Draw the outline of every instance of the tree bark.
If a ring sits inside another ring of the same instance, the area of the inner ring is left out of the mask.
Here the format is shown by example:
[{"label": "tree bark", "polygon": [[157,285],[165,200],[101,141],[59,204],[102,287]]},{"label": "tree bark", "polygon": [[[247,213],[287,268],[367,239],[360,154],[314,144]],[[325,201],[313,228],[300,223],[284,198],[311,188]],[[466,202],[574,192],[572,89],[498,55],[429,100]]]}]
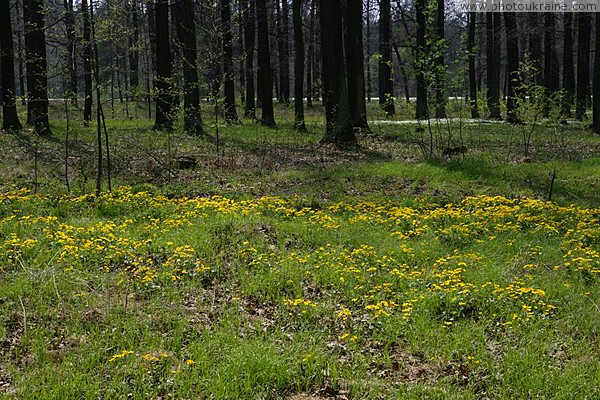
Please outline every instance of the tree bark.
[{"label": "tree bark", "polygon": [[444,27],[445,23],[445,4],[444,0],[437,0],[436,21],[436,48],[437,56],[434,61],[435,69],[435,75],[436,107],[435,112],[436,118],[446,118],[446,107],[447,97],[445,87],[446,73],[446,69],[444,61],[444,53],[446,48]]},{"label": "tree bark", "polygon": [[592,129],[596,134],[600,134],[600,28],[600,14],[596,13],[595,47],[595,49],[593,76],[593,122]]},{"label": "tree bark", "polygon": [[75,22],[73,6],[73,0],[63,0],[64,16],[67,39],[67,67],[69,74],[68,91],[67,89],[66,97],[70,99],[72,104],[77,108],[77,96],[78,92],[77,87],[77,80],[76,57],[77,46],[75,28]]},{"label": "tree bark", "polygon": [[193,0],[177,0],[176,7],[173,9],[176,10],[177,20],[176,30],[182,50],[183,78],[184,78],[183,88],[184,106],[184,129],[186,133],[194,135],[199,135],[203,133],[202,122],[200,111],[200,91],[198,78],[197,65],[196,26],[194,4]]},{"label": "tree bark", "polygon": [[25,36],[27,80],[28,102],[28,122],[33,124],[35,133],[41,135],[52,135],[49,123],[48,114],[47,68],[45,33],[44,3],[43,0],[24,0],[24,10]]},{"label": "tree bark", "polygon": [[469,100],[472,118],[479,118],[479,114],[477,100],[477,93],[476,70],[475,62],[477,50],[475,46],[476,20],[476,12],[469,12],[468,15],[468,58],[469,80]]},{"label": "tree bark", "polygon": [[280,99],[282,103],[287,104],[289,103],[290,91],[289,42],[289,13],[288,0],[281,0],[281,12],[279,16],[281,42],[280,51],[280,69],[279,82],[281,97]]},{"label": "tree bark", "polygon": [[487,100],[490,113],[490,118],[495,119],[501,119],[500,106],[500,89],[501,35],[501,14],[488,12],[486,16],[486,31],[487,47],[486,51],[487,69]]},{"label": "tree bark", "polygon": [[564,95],[562,105],[562,112],[565,117],[572,117],[572,109],[575,93],[575,78],[573,54],[573,13],[564,13],[563,28],[563,85]]},{"label": "tree bark", "polygon": [[545,28],[544,41],[544,51],[545,55],[544,60],[544,86],[547,91],[547,102],[544,111],[544,115],[548,116],[551,110],[553,96],[560,90],[560,68],[555,47],[556,36],[555,31],[555,14],[549,12],[544,14],[544,24]]},{"label": "tree bark", "polygon": [[379,103],[383,108],[387,116],[391,116],[395,115],[392,71],[391,48],[391,27],[390,0],[380,0],[380,7],[379,36],[379,50],[380,54],[379,69]]},{"label": "tree bark", "polygon": [[311,5],[310,8],[310,18],[308,52],[307,70],[306,79],[306,99],[307,107],[312,107],[313,103],[313,73],[315,62],[315,31],[315,19],[316,0],[309,0]]},{"label": "tree bark", "polygon": [[507,121],[511,123],[520,123],[517,110],[518,103],[517,92],[520,85],[518,72],[519,66],[518,34],[515,13],[506,12],[504,14],[506,34],[507,56],[507,103],[506,107],[507,111]]},{"label": "tree bark", "polygon": [[417,93],[416,108],[416,119],[429,119],[428,98],[427,88],[424,70],[425,66],[424,64],[426,55],[426,40],[425,36],[426,30],[426,0],[415,0],[417,26],[416,53],[416,63],[415,67],[416,73],[416,89]]},{"label": "tree bark", "polygon": [[245,52],[245,93],[244,116],[248,118],[256,119],[255,89],[254,76],[254,57],[256,32],[255,21],[256,17],[255,0],[245,0],[243,7]]},{"label": "tree bark", "polygon": [[2,73],[1,78],[1,85],[3,89],[2,101],[3,115],[3,120],[2,129],[7,130],[20,130],[22,126],[19,120],[16,107],[16,93],[14,69],[14,57],[12,25],[9,0],[0,0],[0,64]]},{"label": "tree bark", "polygon": [[224,99],[224,107],[225,119],[227,123],[232,123],[238,120],[235,101],[235,92],[233,66],[233,53],[232,46],[233,38],[231,30],[231,15],[230,0],[220,0],[222,37],[223,59],[223,63]]},{"label": "tree bark", "polygon": [[83,118],[86,123],[92,120],[92,103],[93,99],[92,90],[92,55],[91,32],[89,9],[87,0],[82,0],[81,10],[83,22],[83,39],[82,48],[84,84],[84,109]]},{"label": "tree bark", "polygon": [[129,28],[130,30],[129,39],[129,46],[128,57],[130,73],[129,80],[130,89],[133,93],[137,93],[137,89],[139,85],[139,34],[138,9],[137,0],[131,0],[130,8],[130,16],[129,20],[130,24]]},{"label": "tree bark", "polygon": [[528,36],[529,57],[533,68],[534,67],[533,76],[527,77],[534,83],[537,85],[543,85],[542,64],[542,46],[540,45],[542,42],[542,38],[540,26],[540,14],[536,13],[527,13],[527,20],[530,32]]},{"label": "tree bark", "polygon": [[172,59],[170,47],[169,18],[169,7],[168,0],[157,0],[155,4],[156,47],[156,70],[157,74],[156,85],[157,92],[154,130],[173,130],[174,108],[172,81]]},{"label": "tree bark", "polygon": [[294,41],[295,50],[294,71],[294,93],[295,119],[294,126],[297,131],[306,131],[304,116],[304,61],[305,57],[304,40],[304,35],[302,23],[302,0],[293,0],[293,19]]},{"label": "tree bark", "polygon": [[359,130],[369,131],[367,116],[365,96],[364,63],[362,22],[363,24],[362,0],[347,0],[345,8],[344,23],[345,56],[348,84],[348,95],[350,111],[354,129]]},{"label": "tree bark", "polygon": [[586,110],[589,96],[589,78],[590,50],[591,22],[591,16],[587,13],[577,13],[578,31],[578,43],[577,66],[577,87],[576,110],[576,117],[579,121],[585,119]]},{"label": "tree bark", "polygon": [[256,0],[258,25],[258,82],[261,101],[261,109],[262,113],[261,120],[262,124],[268,126],[275,126],[275,122],[273,108],[273,84],[269,50],[269,33],[266,0]]},{"label": "tree bark", "polygon": [[342,16],[344,11],[341,6],[340,0],[319,0],[319,15],[321,31],[321,51],[323,75],[323,88],[326,117],[326,132],[322,142],[335,144],[339,146],[355,146],[357,142],[353,127],[348,98],[348,89],[343,47],[343,37]]}]

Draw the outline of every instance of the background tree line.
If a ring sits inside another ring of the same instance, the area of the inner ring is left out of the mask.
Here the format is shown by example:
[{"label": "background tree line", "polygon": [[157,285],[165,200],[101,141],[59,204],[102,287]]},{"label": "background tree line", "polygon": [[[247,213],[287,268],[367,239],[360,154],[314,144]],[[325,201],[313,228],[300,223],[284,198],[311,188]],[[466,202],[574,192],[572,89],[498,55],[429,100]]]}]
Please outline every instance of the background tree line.
[{"label": "background tree line", "polygon": [[[558,108],[560,118],[585,120],[587,109],[593,107],[593,129],[600,133],[600,95],[590,96],[600,90],[600,58],[594,56],[600,46],[598,13],[460,13],[455,4],[439,0],[217,0],[106,0],[100,1],[0,0],[0,34],[4,129],[21,129],[17,106],[19,97],[27,107],[27,122],[40,135],[51,134],[48,113],[49,98],[64,98],[86,122],[93,120],[93,104],[111,103],[112,117],[153,118],[156,130],[170,130],[181,109],[186,133],[204,135],[202,115],[214,106],[214,114],[230,123],[239,122],[238,105],[245,118],[256,119],[269,126],[276,126],[272,99],[286,105],[294,101],[295,128],[305,130],[304,109],[322,100],[327,123],[323,141],[354,146],[357,132],[369,132],[366,103],[376,97],[388,116],[393,117],[397,101],[412,102],[416,96],[416,119],[446,118],[449,96],[467,98],[473,118],[485,117],[521,123],[519,106],[528,95],[543,93],[545,117]],[[114,116],[114,102],[122,103],[124,115]],[[97,116],[105,112],[98,106]]]}]

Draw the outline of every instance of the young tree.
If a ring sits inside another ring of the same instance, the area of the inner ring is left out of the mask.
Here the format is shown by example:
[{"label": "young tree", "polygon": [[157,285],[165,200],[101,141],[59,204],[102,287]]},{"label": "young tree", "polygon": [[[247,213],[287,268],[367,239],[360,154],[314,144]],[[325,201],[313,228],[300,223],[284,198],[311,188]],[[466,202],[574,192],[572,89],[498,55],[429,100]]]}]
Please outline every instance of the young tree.
[{"label": "young tree", "polygon": [[87,0],[82,0],[81,11],[83,22],[83,40],[82,47],[84,85],[84,111],[83,118],[85,122],[91,121],[92,117],[92,58],[91,27],[90,21],[89,6]]},{"label": "young tree", "polygon": [[518,99],[517,98],[517,92],[520,85],[519,80],[519,59],[518,36],[516,17],[516,13],[506,12],[504,14],[507,43],[507,121],[511,123],[519,123],[519,118],[517,112]]},{"label": "young tree", "polygon": [[346,12],[344,16],[344,35],[346,66],[348,82],[348,88],[349,106],[354,128],[358,130],[369,131],[367,116],[365,97],[364,62],[363,43],[363,34],[362,27],[363,23],[362,0],[346,0]]},{"label": "young tree", "polygon": [[353,127],[348,98],[348,92],[346,70],[344,57],[342,17],[343,11],[340,0],[319,0],[319,14],[321,33],[321,47],[323,86],[323,92],[326,116],[326,132],[322,142],[327,143],[333,143],[339,146],[355,146],[357,142]]},{"label": "young tree", "polygon": [[426,9],[427,11],[427,0],[415,0],[417,29],[416,48],[416,90],[417,94],[416,107],[416,119],[428,119],[429,117],[427,85],[425,75],[425,59],[427,54],[425,37],[427,26]]},{"label": "young tree", "polygon": [[490,118],[495,119],[501,119],[500,106],[500,73],[501,51],[501,13],[486,12],[486,32],[487,46],[486,50],[487,70],[487,101],[490,112]]},{"label": "young tree", "polygon": [[577,87],[576,110],[576,118],[580,120],[584,119],[586,111],[589,94],[589,78],[590,50],[591,22],[591,16],[587,13],[577,13],[578,31],[578,43],[577,66]]},{"label": "young tree", "polygon": [[262,124],[268,126],[275,126],[275,122],[273,108],[273,84],[269,50],[269,33],[266,0],[256,0],[258,25],[258,82],[262,114],[261,119]]},{"label": "young tree", "polygon": [[11,20],[9,0],[0,0],[0,68],[2,72],[1,79],[1,85],[3,89],[2,101],[3,115],[3,120],[2,129],[7,130],[17,130],[23,128],[19,120],[16,108],[16,94],[14,70],[14,57],[12,24]]},{"label": "young tree", "polygon": [[197,56],[196,33],[195,12],[193,0],[177,0],[174,10],[177,16],[177,24],[176,28],[178,37],[182,50],[183,77],[184,81],[183,86],[184,108],[184,129],[188,134],[199,135],[203,133],[202,122],[200,111],[200,96],[197,66]]},{"label": "young tree", "polygon": [[232,45],[233,39],[231,29],[231,15],[230,0],[220,0],[221,21],[223,56],[224,103],[225,119],[229,124],[238,120],[236,109],[235,100],[233,65],[233,54]]},{"label": "young tree", "polygon": [[471,113],[471,118],[479,118],[479,114],[477,100],[477,91],[476,72],[475,61],[477,50],[475,46],[476,20],[476,12],[469,12],[467,16],[468,18],[468,38],[467,42],[468,52],[469,93],[469,97]]},{"label": "young tree", "polygon": [[245,92],[244,115],[247,118],[256,119],[255,91],[254,74],[254,57],[256,32],[255,25],[256,12],[255,7],[255,0],[238,0],[243,2],[243,10],[245,53]]},{"label": "young tree", "polygon": [[156,70],[157,74],[156,85],[157,92],[154,130],[173,130],[174,106],[172,84],[172,59],[170,47],[169,20],[169,5],[168,0],[157,0],[155,7],[156,41]]},{"label": "young tree", "polygon": [[24,0],[24,10],[25,36],[27,80],[28,102],[28,122],[33,124],[35,133],[41,135],[52,135],[49,123],[48,114],[48,103],[47,64],[45,34],[45,25],[44,0]]},{"label": "young tree", "polygon": [[436,34],[436,56],[434,60],[435,70],[436,107],[435,112],[436,118],[446,118],[446,105],[447,99],[445,87],[445,82],[446,78],[445,73],[445,69],[444,54],[446,45],[445,38],[445,4],[444,0],[437,0],[436,21],[435,36]]},{"label": "young tree", "polygon": [[562,112],[565,117],[571,117],[572,115],[571,109],[572,107],[575,94],[575,77],[573,55],[573,20],[572,13],[564,13],[563,28],[563,76],[562,76],[564,96],[563,95]]},{"label": "young tree", "polygon": [[379,67],[379,103],[383,108],[387,116],[393,116],[395,113],[393,89],[392,64],[391,55],[391,23],[390,0],[380,0],[380,7],[379,34],[379,50],[380,54]]},{"label": "young tree", "polygon": [[294,41],[295,48],[294,71],[294,75],[295,79],[294,84],[294,94],[295,118],[294,127],[299,131],[306,131],[306,128],[304,120],[304,105],[303,101],[304,97],[304,60],[305,56],[304,41],[304,35],[302,23],[302,0],[293,0],[293,19]]}]

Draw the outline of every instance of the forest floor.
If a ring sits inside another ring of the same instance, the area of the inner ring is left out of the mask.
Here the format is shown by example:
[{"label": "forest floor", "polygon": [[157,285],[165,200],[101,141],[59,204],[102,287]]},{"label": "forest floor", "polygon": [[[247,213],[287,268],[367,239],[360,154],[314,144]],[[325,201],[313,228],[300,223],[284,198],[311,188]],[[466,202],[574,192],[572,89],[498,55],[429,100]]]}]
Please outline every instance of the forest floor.
[{"label": "forest floor", "polygon": [[[320,107],[307,111],[307,134],[293,131],[293,108],[277,108],[278,129],[268,129],[249,121],[228,126],[205,115],[205,128],[212,138],[150,131],[152,120],[141,119],[144,109],[115,110],[107,109],[112,191],[108,193],[106,164],[102,196],[94,196],[96,168],[95,126],[71,119],[68,138],[61,104],[54,107],[53,138],[37,138],[27,131],[0,134],[0,259],[0,398],[289,398],[295,400],[369,398],[599,398],[600,371],[600,139],[581,124],[539,123],[515,126],[453,119],[422,126],[385,123],[375,106],[370,107],[372,133],[359,136],[360,148],[344,150],[318,144],[324,128]],[[400,108],[397,120],[408,119],[410,108]]]}]

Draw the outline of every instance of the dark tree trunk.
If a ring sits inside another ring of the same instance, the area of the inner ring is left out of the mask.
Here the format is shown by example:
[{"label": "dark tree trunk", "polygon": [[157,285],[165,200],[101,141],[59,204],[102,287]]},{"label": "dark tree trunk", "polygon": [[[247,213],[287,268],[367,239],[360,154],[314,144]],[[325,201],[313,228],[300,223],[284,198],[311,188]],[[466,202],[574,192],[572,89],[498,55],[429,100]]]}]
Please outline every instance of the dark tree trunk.
[{"label": "dark tree trunk", "polygon": [[156,85],[157,92],[154,130],[173,130],[174,108],[172,81],[172,59],[170,47],[169,20],[169,5],[168,0],[157,0],[155,7],[156,47],[156,70],[157,74]]},{"label": "dark tree trunk", "polygon": [[33,124],[35,133],[41,135],[52,135],[49,123],[48,112],[47,71],[46,45],[45,41],[44,4],[43,0],[24,0],[24,11],[25,41],[27,64],[28,118],[28,122]]},{"label": "dark tree trunk", "polygon": [[379,36],[379,50],[381,57],[379,63],[379,103],[383,108],[387,116],[391,116],[395,115],[391,56],[391,27],[390,0],[380,0],[380,7]]},{"label": "dark tree trunk", "polygon": [[129,37],[129,44],[128,57],[130,73],[129,80],[130,89],[133,93],[137,93],[137,89],[139,85],[139,34],[138,9],[137,0],[131,0],[130,11],[130,24],[129,28],[131,31]]},{"label": "dark tree trunk", "polygon": [[544,86],[548,92],[546,109],[544,111],[545,116],[548,116],[551,110],[552,102],[552,98],[560,88],[560,68],[555,47],[556,36],[555,31],[555,17],[554,13],[544,13],[545,36],[544,34],[544,51],[545,55],[544,62]]},{"label": "dark tree trunk", "polygon": [[472,118],[479,118],[479,114],[477,100],[477,93],[476,70],[475,62],[477,49],[475,46],[476,20],[476,12],[469,12],[468,15],[468,56],[469,78],[469,99]]},{"label": "dark tree trunk", "polygon": [[501,68],[500,64],[501,58],[501,14],[488,12],[486,16],[486,31],[487,47],[486,51],[487,69],[487,97],[488,107],[490,111],[490,118],[495,119],[501,119],[500,106],[500,76]]},{"label": "dark tree trunk", "polygon": [[591,22],[591,16],[587,13],[577,13],[578,29],[578,43],[577,66],[577,87],[576,110],[576,118],[579,120],[585,119],[585,117],[589,94],[589,78],[590,50]]},{"label": "dark tree trunk", "polygon": [[75,21],[73,7],[73,0],[63,0],[65,26],[67,38],[67,67],[69,75],[69,82],[66,97],[70,99],[72,104],[76,107],[77,105],[77,80],[76,57],[77,46],[75,28]]},{"label": "dark tree trunk", "polygon": [[348,94],[350,111],[354,128],[358,130],[369,131],[367,116],[365,97],[364,64],[362,20],[363,16],[362,9],[362,0],[347,0],[346,4],[345,25],[344,30],[346,67],[348,82]]},{"label": "dark tree trunk", "polygon": [[176,27],[177,33],[182,50],[183,78],[184,78],[183,88],[184,106],[184,129],[188,134],[199,135],[203,133],[201,116],[200,111],[200,97],[198,75],[196,62],[197,58],[196,31],[195,12],[193,0],[177,0],[175,9],[177,23]]},{"label": "dark tree trunk", "polygon": [[399,50],[398,46],[394,41],[393,46],[394,50],[396,54],[399,65],[400,71],[402,77],[404,89],[405,99],[407,103],[411,103],[410,102],[409,82],[407,72],[405,67],[403,59]]},{"label": "dark tree trunk", "polygon": [[83,40],[82,47],[84,86],[84,112],[83,117],[86,122],[91,121],[92,117],[92,58],[91,30],[90,21],[89,8],[87,0],[82,0],[81,10],[83,22]]},{"label": "dark tree trunk", "polygon": [[415,0],[417,28],[416,51],[416,63],[415,67],[416,73],[416,89],[417,93],[416,106],[416,119],[429,119],[428,99],[426,79],[425,80],[424,62],[426,55],[426,40],[425,36],[426,32],[426,8],[427,10],[426,0]]},{"label": "dark tree trunk", "polygon": [[261,119],[263,125],[270,126],[275,126],[275,122],[273,108],[273,84],[269,50],[269,33],[266,0],[256,0],[257,8],[258,32],[258,83],[261,101],[261,108],[262,114]]},{"label": "dark tree trunk", "polygon": [[256,32],[255,25],[256,14],[255,5],[255,0],[245,0],[243,7],[244,30],[245,52],[245,84],[246,86],[245,95],[244,114],[246,118],[256,119],[255,91],[254,74],[254,57]]},{"label": "dark tree trunk", "polygon": [[596,13],[595,47],[595,51],[593,75],[593,127],[592,125],[593,130],[596,134],[600,134],[600,28],[600,13]]},{"label": "dark tree trunk", "polygon": [[436,51],[438,55],[435,59],[435,80],[436,102],[436,108],[435,112],[436,118],[446,118],[446,106],[447,98],[445,88],[445,72],[444,53],[446,48],[444,27],[445,23],[445,4],[444,0],[437,0],[436,21]]},{"label": "dark tree trunk", "polygon": [[575,78],[573,52],[573,13],[564,13],[563,50],[563,86],[564,94],[562,106],[562,112],[565,117],[572,117],[572,109],[575,93]]},{"label": "dark tree trunk", "polygon": [[3,89],[2,99],[3,119],[2,129],[7,130],[17,130],[23,128],[19,120],[16,108],[16,94],[14,68],[13,36],[9,0],[0,0],[0,68],[2,72],[0,83]]},{"label": "dark tree trunk", "polygon": [[236,122],[238,119],[235,102],[235,95],[233,59],[233,54],[232,45],[233,39],[231,29],[231,15],[230,0],[221,0],[220,4],[221,12],[221,19],[223,55],[223,65],[224,97],[224,104],[225,120],[229,123]]},{"label": "dark tree trunk", "polygon": [[280,32],[281,36],[280,59],[280,84],[281,102],[285,104],[289,104],[290,90],[289,43],[289,11],[288,0],[282,0],[281,7],[281,12],[279,21],[281,27]]},{"label": "dark tree trunk", "polygon": [[527,16],[527,21],[529,26],[528,45],[531,64],[534,69],[532,76],[528,77],[534,83],[538,85],[543,85],[542,64],[542,46],[540,45],[542,42],[542,38],[540,26],[540,16],[544,14],[534,13],[529,13]]},{"label": "dark tree trunk", "polygon": [[16,9],[18,29],[17,38],[18,67],[19,89],[20,96],[22,97],[22,105],[26,105],[25,94],[26,96],[25,83],[25,79],[24,64],[23,60],[25,59],[23,46],[22,41],[22,36],[23,31],[21,28],[21,21],[23,21],[22,15],[20,9],[21,0],[16,0]]},{"label": "dark tree trunk", "polygon": [[307,69],[306,84],[306,97],[307,107],[312,107],[313,93],[313,71],[315,63],[315,53],[314,49],[315,37],[314,31],[315,25],[315,19],[316,0],[310,0],[311,4],[310,9],[310,25],[309,32],[308,55]]},{"label": "dark tree trunk", "polygon": [[370,17],[371,5],[370,0],[366,0],[366,82],[366,91],[367,101],[370,102],[372,94],[371,69],[370,61],[371,57],[371,47],[370,43],[371,33],[371,24]]},{"label": "dark tree trunk", "polygon": [[294,40],[295,49],[294,72],[294,93],[295,119],[294,128],[300,131],[306,131],[306,128],[304,120],[304,105],[303,101],[304,95],[304,61],[305,57],[304,42],[304,35],[302,23],[302,0],[293,0],[293,18]]},{"label": "dark tree trunk", "polygon": [[507,111],[507,121],[511,123],[518,123],[519,121],[517,110],[518,103],[517,92],[520,85],[518,72],[519,66],[518,32],[517,30],[516,13],[505,12],[504,14],[506,34],[507,58],[507,103],[506,107]]},{"label": "dark tree trunk", "polygon": [[326,118],[326,132],[322,142],[327,143],[333,143],[340,146],[356,146],[356,139],[349,107],[347,81],[343,47],[342,9],[340,0],[319,0],[319,14],[321,33],[321,50],[324,99]]}]

